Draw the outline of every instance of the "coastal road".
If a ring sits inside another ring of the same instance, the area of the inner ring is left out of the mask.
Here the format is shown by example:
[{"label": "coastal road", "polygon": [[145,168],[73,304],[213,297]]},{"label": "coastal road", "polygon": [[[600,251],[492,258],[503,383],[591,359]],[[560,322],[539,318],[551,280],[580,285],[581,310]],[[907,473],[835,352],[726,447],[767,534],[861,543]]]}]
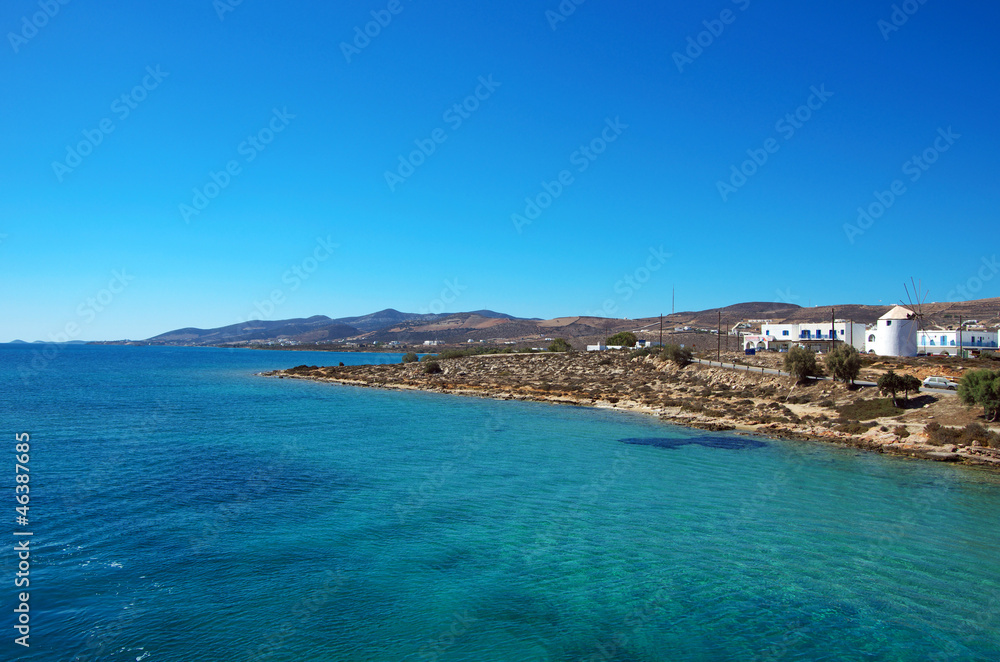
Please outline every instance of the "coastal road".
[{"label": "coastal road", "polygon": [[[758,374],[781,376],[791,376],[788,372],[782,371],[778,369],[768,368],[761,366],[751,366],[692,358],[692,361],[707,366],[748,372]],[[939,395],[957,395],[956,391],[948,389],[937,389],[921,387],[920,392],[925,393]],[[875,382],[856,380],[854,385],[876,387],[877,385]],[[815,381],[822,381],[831,380],[831,377],[811,377]]]}]

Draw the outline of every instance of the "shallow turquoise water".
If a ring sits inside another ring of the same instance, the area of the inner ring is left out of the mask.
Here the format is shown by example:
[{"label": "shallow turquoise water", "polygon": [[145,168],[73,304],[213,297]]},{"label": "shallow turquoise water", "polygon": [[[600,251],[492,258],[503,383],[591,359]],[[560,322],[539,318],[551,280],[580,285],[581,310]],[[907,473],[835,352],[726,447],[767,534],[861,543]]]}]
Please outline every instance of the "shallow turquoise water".
[{"label": "shallow turquoise water", "polygon": [[0,346],[1,423],[12,468],[14,432],[32,433],[32,647],[27,650],[12,643],[15,558],[1,555],[4,660],[856,660],[1000,659],[1000,536],[995,523],[1000,504],[1000,478],[985,472],[861,453],[817,444],[768,440],[747,444],[742,437],[676,429],[646,417],[546,405],[361,389],[257,377],[257,371],[306,363],[397,361],[400,356],[117,347],[67,347],[35,374],[18,372],[31,362],[31,348]]}]

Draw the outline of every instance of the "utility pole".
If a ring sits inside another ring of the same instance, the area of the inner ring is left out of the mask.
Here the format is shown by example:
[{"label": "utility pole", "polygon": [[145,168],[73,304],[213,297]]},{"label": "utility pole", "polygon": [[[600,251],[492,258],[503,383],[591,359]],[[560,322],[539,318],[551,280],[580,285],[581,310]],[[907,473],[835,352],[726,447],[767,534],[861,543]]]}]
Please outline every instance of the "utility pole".
[{"label": "utility pole", "polygon": [[963,358],[963,323],[962,315],[960,313],[959,318],[959,328],[958,332],[959,348],[958,358]]},{"label": "utility pole", "polygon": [[662,349],[663,343],[663,316],[664,315],[660,314],[659,325],[659,344]]},{"label": "utility pole", "polygon": [[717,359],[721,364],[721,309],[718,313],[717,338]]},{"label": "utility pole", "polygon": [[675,312],[675,288],[672,288],[672,310],[671,314],[673,315]]},{"label": "utility pole", "polygon": [[849,319],[850,329],[850,335],[849,333],[850,341],[851,345],[853,346],[853,328],[854,324],[853,319]]},{"label": "utility pole", "polygon": [[835,345],[836,340],[835,317],[835,308],[831,308],[831,352]]}]

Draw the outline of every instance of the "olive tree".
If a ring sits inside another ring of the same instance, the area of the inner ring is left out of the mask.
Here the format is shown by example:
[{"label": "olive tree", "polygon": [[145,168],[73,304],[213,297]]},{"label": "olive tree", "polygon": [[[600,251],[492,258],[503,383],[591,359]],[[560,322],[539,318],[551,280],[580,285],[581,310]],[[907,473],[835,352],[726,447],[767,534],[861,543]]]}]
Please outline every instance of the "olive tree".
[{"label": "olive tree", "polygon": [[791,348],[785,357],[784,364],[784,369],[797,378],[799,382],[804,382],[810,377],[819,376],[820,372],[814,352],[803,347],[797,346]]},{"label": "olive tree", "polygon": [[843,344],[836,347],[827,354],[826,361],[827,365],[835,380],[839,379],[847,383],[853,384],[859,374],[861,366],[861,358],[857,349],[850,345]]},{"label": "olive tree", "polygon": [[959,383],[958,390],[958,396],[963,404],[971,406],[975,405],[982,406],[984,411],[984,416],[988,421],[995,422],[1000,418],[1000,372],[987,369],[971,370],[963,376]]}]

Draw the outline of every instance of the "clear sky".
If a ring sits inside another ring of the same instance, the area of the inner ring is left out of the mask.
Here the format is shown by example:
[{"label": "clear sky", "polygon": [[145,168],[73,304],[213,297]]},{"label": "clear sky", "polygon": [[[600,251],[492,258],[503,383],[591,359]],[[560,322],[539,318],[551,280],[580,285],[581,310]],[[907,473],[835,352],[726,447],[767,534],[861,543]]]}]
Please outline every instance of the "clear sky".
[{"label": "clear sky", "polygon": [[1000,133],[997,129],[1000,5],[969,0],[850,1],[808,3],[717,0],[691,3],[509,0],[487,2],[190,0],[103,3],[63,0],[8,0],[1,9],[4,151],[0,169],[1,340],[143,338],[183,326],[215,327],[257,317],[350,316],[390,307],[406,311],[496,310],[530,318],[582,314],[634,317],[670,312],[672,287],[681,311],[748,301],[789,301],[800,305],[897,302],[910,275],[921,278],[931,300],[1000,296],[996,259]]}]

